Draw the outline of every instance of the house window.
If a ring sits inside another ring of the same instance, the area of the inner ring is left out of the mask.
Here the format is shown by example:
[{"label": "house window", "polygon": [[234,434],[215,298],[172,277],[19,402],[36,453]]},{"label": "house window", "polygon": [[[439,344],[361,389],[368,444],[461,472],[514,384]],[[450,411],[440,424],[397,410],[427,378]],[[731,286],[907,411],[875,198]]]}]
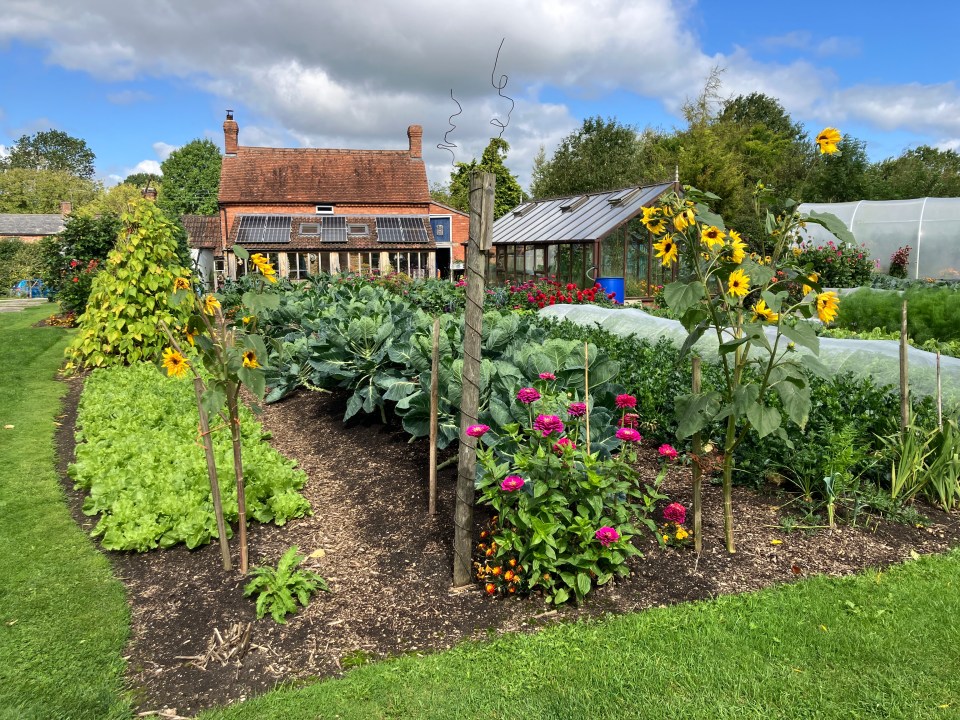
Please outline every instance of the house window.
[{"label": "house window", "polygon": [[364,236],[369,235],[369,226],[365,224],[352,224],[348,226],[348,235],[353,236]]},{"label": "house window", "polygon": [[305,223],[300,225],[299,233],[302,235],[319,235],[320,231],[320,223]]},{"label": "house window", "polygon": [[352,252],[347,254],[347,267],[340,267],[341,271],[348,271],[354,273],[366,275],[371,274],[378,274],[380,271],[380,252]]},{"label": "house window", "polygon": [[316,214],[328,215],[332,215],[334,212],[334,205],[328,204],[319,204],[315,206],[315,210]]},{"label": "house window", "polygon": [[419,279],[428,277],[428,266],[430,253],[424,252],[391,252],[389,256],[390,263],[393,271],[406,274],[412,278]]},{"label": "house window", "polygon": [[288,277],[292,280],[302,280],[307,278],[309,274],[315,271],[317,264],[317,258],[316,254],[300,253],[288,253],[289,272]]}]

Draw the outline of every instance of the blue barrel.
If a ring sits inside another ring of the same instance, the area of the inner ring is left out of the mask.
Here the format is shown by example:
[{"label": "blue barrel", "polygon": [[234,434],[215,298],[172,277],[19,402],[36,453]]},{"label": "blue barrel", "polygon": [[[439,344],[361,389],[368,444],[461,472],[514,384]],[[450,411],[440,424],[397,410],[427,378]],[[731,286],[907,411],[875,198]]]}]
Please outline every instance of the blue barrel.
[{"label": "blue barrel", "polygon": [[624,277],[598,277],[597,281],[608,295],[612,293],[615,295],[615,302],[622,305],[625,299],[625,281]]}]

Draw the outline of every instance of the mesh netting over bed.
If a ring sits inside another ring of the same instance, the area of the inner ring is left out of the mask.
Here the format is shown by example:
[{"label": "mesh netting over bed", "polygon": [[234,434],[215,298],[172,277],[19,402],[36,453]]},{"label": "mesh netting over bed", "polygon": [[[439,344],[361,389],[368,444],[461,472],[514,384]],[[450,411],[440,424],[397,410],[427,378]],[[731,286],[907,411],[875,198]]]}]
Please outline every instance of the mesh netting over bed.
[{"label": "mesh netting over bed", "polygon": [[[679,347],[687,337],[687,332],[678,321],[656,317],[636,308],[604,308],[593,305],[554,305],[539,311],[542,316],[568,320],[582,326],[598,326],[607,331],[620,336],[634,335],[655,344],[660,338],[668,338]],[[895,341],[820,338],[819,358],[830,372],[838,375],[850,372],[857,376],[872,376],[879,384],[899,386],[899,344]],[[936,354],[910,347],[908,361],[911,393],[932,396],[936,394]],[[941,357],[941,385],[945,408],[960,406],[960,358]],[[718,358],[716,337],[705,335],[694,348],[705,361],[714,362]],[[774,328],[767,328],[768,335],[772,341],[776,334]],[[810,351],[798,348],[802,352]]]}]

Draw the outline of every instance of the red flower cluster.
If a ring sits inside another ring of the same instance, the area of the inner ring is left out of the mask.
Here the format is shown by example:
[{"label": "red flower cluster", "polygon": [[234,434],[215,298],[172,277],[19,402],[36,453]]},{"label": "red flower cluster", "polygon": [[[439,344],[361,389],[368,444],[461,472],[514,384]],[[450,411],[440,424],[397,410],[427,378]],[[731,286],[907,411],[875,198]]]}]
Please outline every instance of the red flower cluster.
[{"label": "red flower cluster", "polygon": [[556,280],[545,278],[539,278],[516,285],[512,285],[508,288],[511,294],[510,303],[512,305],[540,308],[560,304],[608,303],[615,295],[606,295],[598,282],[593,287],[582,289],[572,282],[564,284]]}]

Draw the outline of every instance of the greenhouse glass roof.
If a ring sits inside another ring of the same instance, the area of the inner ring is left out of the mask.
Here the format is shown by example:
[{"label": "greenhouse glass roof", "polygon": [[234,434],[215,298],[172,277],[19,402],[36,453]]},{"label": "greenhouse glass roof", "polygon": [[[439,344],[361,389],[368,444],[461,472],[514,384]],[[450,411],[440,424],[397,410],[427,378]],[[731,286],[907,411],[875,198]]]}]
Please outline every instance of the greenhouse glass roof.
[{"label": "greenhouse glass roof", "polygon": [[[865,245],[872,258],[879,260],[879,269],[885,272],[889,269],[891,255],[901,246],[911,246],[907,276],[914,279],[960,279],[960,198],[920,198],[911,200],[867,201],[840,203],[807,203],[799,205],[799,211],[805,215],[813,211],[833,214],[843,221],[859,243]],[[835,237],[820,226],[810,224],[806,229],[808,240],[820,245]]]}]

